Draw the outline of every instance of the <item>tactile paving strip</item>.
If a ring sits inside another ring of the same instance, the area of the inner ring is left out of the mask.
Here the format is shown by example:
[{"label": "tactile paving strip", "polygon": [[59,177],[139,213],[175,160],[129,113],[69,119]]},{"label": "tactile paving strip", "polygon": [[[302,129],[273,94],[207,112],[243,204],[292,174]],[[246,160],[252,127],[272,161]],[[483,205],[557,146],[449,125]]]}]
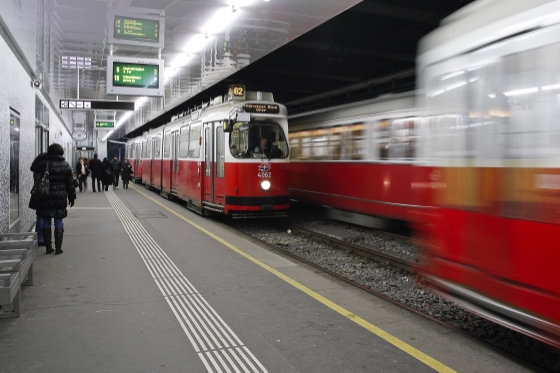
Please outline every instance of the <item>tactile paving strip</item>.
[{"label": "tactile paving strip", "polygon": [[264,367],[217,313],[200,294],[144,228],[133,214],[112,190],[105,193],[123,225],[125,229],[171,309],[208,372],[228,372],[245,373],[254,372],[263,373],[267,371]]}]

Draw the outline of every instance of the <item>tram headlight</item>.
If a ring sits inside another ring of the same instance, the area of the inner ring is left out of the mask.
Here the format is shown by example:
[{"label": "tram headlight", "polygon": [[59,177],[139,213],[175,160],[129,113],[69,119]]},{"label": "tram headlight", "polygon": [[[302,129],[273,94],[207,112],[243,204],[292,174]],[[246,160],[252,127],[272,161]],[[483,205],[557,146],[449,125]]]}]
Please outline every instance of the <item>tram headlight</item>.
[{"label": "tram headlight", "polygon": [[266,180],[262,180],[260,184],[260,188],[264,191],[268,191],[270,189],[271,185],[270,181]]}]

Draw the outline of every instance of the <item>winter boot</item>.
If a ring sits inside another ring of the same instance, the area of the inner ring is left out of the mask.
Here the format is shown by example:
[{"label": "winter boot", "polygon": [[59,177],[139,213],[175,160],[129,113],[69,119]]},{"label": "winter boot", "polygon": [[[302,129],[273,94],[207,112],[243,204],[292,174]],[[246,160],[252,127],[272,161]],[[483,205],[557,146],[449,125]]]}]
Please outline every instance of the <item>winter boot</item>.
[{"label": "winter boot", "polygon": [[43,237],[44,243],[46,247],[46,254],[50,254],[54,252],[53,248],[52,247],[52,231],[50,227],[48,228],[44,228],[43,231]]},{"label": "winter boot", "polygon": [[63,252],[63,250],[61,248],[63,240],[63,236],[64,228],[56,228],[55,226],[54,236],[55,234],[55,246],[56,252],[55,250],[55,255],[62,254]]}]

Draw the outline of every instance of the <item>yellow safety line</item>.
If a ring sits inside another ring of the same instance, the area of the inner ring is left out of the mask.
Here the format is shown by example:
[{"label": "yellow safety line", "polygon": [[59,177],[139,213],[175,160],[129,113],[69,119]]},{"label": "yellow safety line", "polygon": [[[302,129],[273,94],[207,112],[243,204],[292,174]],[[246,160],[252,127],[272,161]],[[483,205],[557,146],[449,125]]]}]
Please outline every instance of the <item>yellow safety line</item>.
[{"label": "yellow safety line", "polygon": [[349,311],[286,275],[273,268],[239,249],[233,245],[182,215],[174,210],[168,207],[134,187],[135,191],[164,208],[175,215],[219,242],[234,251],[298,289],[345,317],[354,322],[405,352],[432,368],[438,372],[455,373],[456,371],[406,343]]}]

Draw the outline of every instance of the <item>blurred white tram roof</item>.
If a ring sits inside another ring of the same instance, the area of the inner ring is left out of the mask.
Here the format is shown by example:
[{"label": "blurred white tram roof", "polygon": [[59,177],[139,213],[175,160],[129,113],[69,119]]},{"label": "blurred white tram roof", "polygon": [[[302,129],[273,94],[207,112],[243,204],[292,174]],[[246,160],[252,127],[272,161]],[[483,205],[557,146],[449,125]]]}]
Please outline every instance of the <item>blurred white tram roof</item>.
[{"label": "blurred white tram roof", "polygon": [[509,36],[540,27],[553,24],[560,23],[560,0],[479,0],[468,5],[441,21],[440,27],[420,40],[418,48],[417,66],[422,67],[447,58],[468,52]]}]

